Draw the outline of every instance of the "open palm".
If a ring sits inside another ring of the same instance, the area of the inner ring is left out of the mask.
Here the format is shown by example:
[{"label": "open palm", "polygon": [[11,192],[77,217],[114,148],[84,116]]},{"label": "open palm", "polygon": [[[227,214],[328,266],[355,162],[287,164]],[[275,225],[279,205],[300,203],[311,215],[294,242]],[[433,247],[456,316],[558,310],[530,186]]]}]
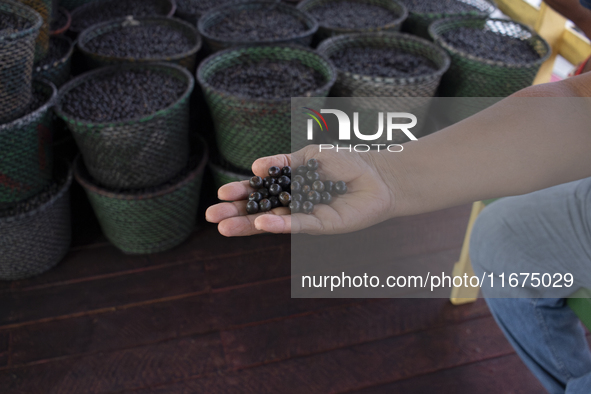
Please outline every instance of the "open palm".
[{"label": "open palm", "polygon": [[208,221],[219,224],[219,232],[226,236],[246,236],[265,232],[282,233],[335,234],[359,230],[388,219],[393,206],[393,195],[381,175],[381,171],[376,161],[376,156],[368,153],[340,152],[326,151],[318,152],[318,146],[309,146],[291,155],[280,155],[258,159],[253,165],[254,174],[263,177],[267,176],[268,169],[272,166],[284,167],[290,165],[294,170],[297,166],[305,164],[310,158],[316,158],[320,164],[319,172],[322,180],[345,181],[348,187],[347,194],[335,197],[330,205],[316,205],[312,214],[308,215],[303,213],[291,214],[288,208],[276,208],[269,212],[250,215],[245,212],[248,195],[254,191],[247,181],[231,183],[220,188],[217,195],[221,200],[234,201],[214,205],[207,210],[206,217]]}]

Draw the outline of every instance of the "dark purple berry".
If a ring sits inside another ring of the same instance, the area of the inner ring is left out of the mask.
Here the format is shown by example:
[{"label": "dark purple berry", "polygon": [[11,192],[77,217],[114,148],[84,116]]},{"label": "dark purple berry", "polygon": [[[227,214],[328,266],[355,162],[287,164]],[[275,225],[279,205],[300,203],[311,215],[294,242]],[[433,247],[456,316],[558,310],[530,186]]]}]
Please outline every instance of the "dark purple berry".
[{"label": "dark purple berry", "polygon": [[302,175],[297,175],[293,177],[292,182],[298,182],[302,185],[305,184],[306,180],[305,179]]},{"label": "dark purple berry", "polygon": [[301,202],[303,201],[303,195],[299,193],[294,193],[296,194],[292,194],[292,201],[296,201]]},{"label": "dark purple berry", "polygon": [[315,171],[318,169],[319,165],[318,160],[313,158],[309,160],[308,159],[307,166],[308,170],[311,171]]},{"label": "dark purple berry", "polygon": [[301,191],[302,187],[302,186],[299,182],[295,181],[291,183],[290,188],[291,192],[294,193],[298,193]]},{"label": "dark purple berry", "polygon": [[271,210],[272,208],[272,203],[268,200],[270,199],[263,199],[259,202],[259,206],[260,212],[267,212]]},{"label": "dark purple berry", "polygon": [[270,189],[270,186],[277,183],[277,179],[269,176],[267,177],[265,177],[263,181],[263,186],[268,189]]},{"label": "dark purple berry", "polygon": [[296,174],[299,175],[303,176],[309,171],[307,167],[305,166],[298,166],[296,170]]},{"label": "dark purple berry", "polygon": [[310,183],[312,183],[319,180],[320,178],[320,176],[318,172],[314,171],[308,171],[306,174],[307,181]]},{"label": "dark purple berry", "polygon": [[288,190],[291,183],[291,182],[290,178],[284,175],[283,175],[278,178],[278,182],[277,183],[281,186],[283,190]]},{"label": "dark purple berry", "polygon": [[315,181],[312,185],[313,190],[317,191],[317,192],[321,193],[325,191],[325,186],[323,182],[321,181]]},{"label": "dark purple berry", "polygon": [[290,177],[291,177],[291,168],[290,166],[286,166],[282,168],[282,175],[284,175]]},{"label": "dark purple berry", "polygon": [[287,192],[281,192],[279,196],[279,200],[283,206],[289,206],[289,205],[291,202],[291,195]]},{"label": "dark purple berry", "polygon": [[327,204],[327,205],[332,203],[332,199],[333,199],[332,195],[328,192],[327,193],[326,191],[321,194],[321,203],[323,204]]},{"label": "dark purple berry", "polygon": [[302,203],[298,201],[292,201],[289,206],[291,213],[296,213],[300,212],[302,207]]},{"label": "dark purple berry", "polygon": [[325,181],[324,180],[325,191],[332,194],[334,191],[334,182],[329,180]]},{"label": "dark purple berry", "polygon": [[301,192],[302,194],[307,195],[311,190],[312,192],[312,189],[310,185],[304,185],[303,187],[302,185]]},{"label": "dark purple berry", "polygon": [[251,178],[249,182],[250,186],[255,189],[260,189],[263,185],[263,179],[259,176],[255,176]]},{"label": "dark purple berry", "polygon": [[343,181],[339,181],[335,183],[334,188],[335,192],[340,195],[347,193],[348,189],[346,183]]},{"label": "dark purple berry", "polygon": [[281,206],[281,202],[280,204],[278,197],[274,196],[272,196],[267,199],[271,202],[271,206],[272,208],[276,208],[280,206]]},{"label": "dark purple berry", "polygon": [[248,198],[249,201],[253,201],[258,203],[259,201],[263,199],[263,198],[260,192],[254,192],[250,194]]},{"label": "dark purple berry", "polygon": [[302,205],[302,211],[307,214],[311,214],[312,213],[314,209],[314,205],[313,203],[309,201],[305,201]]},{"label": "dark purple berry", "polygon": [[274,178],[279,178],[277,177],[281,176],[281,170],[280,168],[276,166],[273,166],[269,168],[268,172],[269,176],[273,177]]},{"label": "dark purple berry", "polygon": [[259,203],[258,203],[254,201],[249,201],[246,206],[246,210],[248,214],[255,214],[259,212]]},{"label": "dark purple berry", "polygon": [[282,187],[278,184],[274,184],[270,186],[269,191],[270,195],[273,196],[277,196],[283,191]]},{"label": "dark purple berry", "polygon": [[262,188],[257,191],[262,195],[261,199],[268,198],[269,196],[269,190],[265,188]]},{"label": "dark purple berry", "polygon": [[306,199],[316,205],[317,203],[318,205],[321,201],[321,195],[319,192],[315,191],[312,191],[307,194]]}]

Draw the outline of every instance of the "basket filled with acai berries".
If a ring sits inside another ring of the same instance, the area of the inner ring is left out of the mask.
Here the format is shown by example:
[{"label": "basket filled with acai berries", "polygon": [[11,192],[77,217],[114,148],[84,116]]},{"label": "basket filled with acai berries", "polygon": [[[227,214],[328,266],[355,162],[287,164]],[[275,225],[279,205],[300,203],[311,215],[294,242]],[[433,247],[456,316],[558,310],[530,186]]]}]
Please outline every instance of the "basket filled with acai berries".
[{"label": "basket filled with acai berries", "polygon": [[303,165],[296,168],[294,176],[292,178],[292,169],[288,166],[281,168],[274,166],[269,168],[267,177],[253,176],[248,183],[255,190],[249,195],[246,210],[248,214],[264,213],[279,207],[289,207],[291,213],[301,213],[312,214],[315,206],[319,204],[330,204],[336,196],[346,194],[348,185],[343,181],[320,180],[319,163],[317,159],[310,159],[305,166]]}]

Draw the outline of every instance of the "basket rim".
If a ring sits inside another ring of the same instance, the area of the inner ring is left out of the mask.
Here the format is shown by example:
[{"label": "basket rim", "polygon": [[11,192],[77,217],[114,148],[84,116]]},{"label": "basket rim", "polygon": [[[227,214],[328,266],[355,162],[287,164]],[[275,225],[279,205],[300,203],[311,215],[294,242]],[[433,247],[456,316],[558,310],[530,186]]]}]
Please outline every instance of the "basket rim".
[{"label": "basket rim", "polygon": [[[402,12],[398,17],[391,22],[381,26],[377,26],[366,28],[349,28],[335,27],[318,22],[320,28],[334,32],[338,34],[344,34],[351,33],[355,31],[364,31],[368,32],[372,31],[388,29],[401,25],[409,16],[409,11],[405,4],[400,1],[394,0],[388,0],[387,2],[399,7]],[[319,0],[303,0],[297,4],[296,8],[304,12],[310,12],[308,11],[302,10],[311,3]],[[369,3],[363,0],[320,0],[323,4],[326,3],[347,1],[351,1],[359,3]]]},{"label": "basket rim", "polygon": [[41,113],[46,111],[53,106],[58,95],[58,90],[55,85],[51,82],[44,79],[38,78],[33,78],[33,87],[35,83],[44,84],[52,90],[52,92],[50,96],[45,103],[38,108],[33,111],[29,112],[18,118],[8,123],[0,124],[0,133],[9,130],[19,127],[23,123],[27,123],[32,117],[36,116]]},{"label": "basket rim", "polygon": [[7,40],[13,40],[31,35],[40,30],[40,29],[43,24],[43,19],[40,14],[30,7],[20,2],[9,0],[3,0],[4,3],[16,8],[20,9],[25,12],[29,14],[29,19],[33,20],[32,26],[26,29],[20,30],[14,33],[6,35],[0,35],[0,42]]},{"label": "basket rim", "polygon": [[[146,62],[144,63],[127,63],[99,68],[82,74],[76,77],[68,82],[60,88],[56,104],[54,110],[57,115],[68,123],[81,125],[90,128],[112,127],[144,122],[159,116],[188,99],[194,89],[195,81],[190,72],[183,67],[172,63],[159,62],[157,63]],[[147,115],[139,116],[134,118],[111,122],[94,122],[74,117],[64,112],[61,107],[63,97],[80,84],[88,80],[93,79],[102,74],[109,74],[113,71],[130,70],[140,70],[146,68],[174,69],[186,77],[188,86],[178,99],[166,107]]]},{"label": "basket rim", "polygon": [[[474,13],[477,13],[481,15],[491,15],[496,9],[495,5],[486,0],[476,0],[488,5],[487,10],[485,11],[481,11],[477,9],[477,11],[468,11],[448,13],[436,12],[414,12],[409,9],[409,14],[415,16],[427,17],[428,19],[435,18],[440,19],[443,17],[453,16],[453,17],[462,15],[469,16]],[[455,0],[460,2],[465,3],[465,1],[459,0]]]},{"label": "basket rim", "polygon": [[[446,50],[452,53],[477,62],[493,66],[518,69],[529,67],[544,63],[550,57],[552,50],[546,40],[526,25],[512,20],[497,18],[488,18],[476,17],[463,16],[459,17],[452,17],[441,19],[432,23],[428,29],[430,35],[436,43]],[[485,23],[490,21],[508,24],[518,25],[532,35],[532,39],[538,39],[544,46],[546,50],[545,54],[535,61],[524,63],[509,63],[498,61],[488,59],[468,53],[458,49],[447,43],[439,33],[435,29],[443,25],[459,21],[484,21]]]},{"label": "basket rim", "polygon": [[412,80],[419,81],[425,79],[429,79],[441,77],[448,70],[451,65],[451,60],[449,55],[439,46],[427,40],[417,36],[406,33],[396,32],[369,32],[365,33],[357,33],[341,35],[329,38],[325,40],[318,46],[317,51],[326,55],[330,59],[326,52],[332,46],[340,41],[353,40],[357,38],[369,37],[379,39],[386,37],[400,38],[402,40],[414,41],[422,44],[426,46],[440,54],[443,60],[443,65],[438,66],[437,70],[432,73],[410,77],[382,77],[348,72],[337,68],[338,72],[355,79],[390,83],[395,82]]},{"label": "basket rim", "polygon": [[62,40],[68,42],[69,48],[66,54],[61,58],[49,64],[43,66],[39,66],[35,67],[33,71],[38,73],[44,71],[57,67],[65,63],[72,57],[75,46],[75,42],[69,38],[64,36],[57,35],[59,36],[54,36],[50,37],[50,41],[54,39]]},{"label": "basket rim", "polygon": [[14,216],[0,217],[0,224],[3,224],[15,222],[35,216],[40,213],[53,206],[56,201],[64,196],[64,195],[69,189],[73,179],[73,170],[71,164],[66,160],[60,160],[61,164],[67,168],[67,176],[65,180],[58,191],[46,202],[37,207],[30,211],[25,212]]},{"label": "basket rim", "polygon": [[[108,3],[116,0],[97,0],[84,4],[74,9],[71,13],[72,23],[78,15],[82,12],[86,10],[101,4],[102,3]],[[175,0],[155,0],[162,3],[167,2],[171,7],[169,12],[165,15],[160,15],[162,16],[171,17],[175,14],[177,7]],[[81,30],[74,28],[70,26],[69,30],[74,33],[80,34],[85,30],[94,26],[95,25],[91,25],[86,28]]]},{"label": "basket rim", "polygon": [[[289,5],[275,1],[265,0],[255,0],[237,3],[231,8],[223,5],[209,10],[200,16],[197,25],[198,33],[208,40],[219,42],[226,42],[231,41],[234,46],[258,44],[272,44],[301,39],[311,36],[318,30],[319,24],[313,17],[306,12]],[[268,40],[256,41],[248,40],[244,41],[236,40],[238,41],[216,37],[207,33],[204,25],[209,19],[223,15],[228,15],[240,11],[245,7],[254,5],[260,5],[261,7],[265,5],[275,5],[278,9],[301,15],[299,19],[305,21],[308,29],[300,34],[287,37]]]},{"label": "basket rim", "polygon": [[[127,17],[110,20],[93,25],[84,30],[78,37],[76,46],[84,55],[107,59],[114,59],[127,61],[148,62],[160,62],[164,61],[164,57],[153,57],[143,58],[127,57],[107,56],[96,53],[89,50],[85,45],[91,40],[106,33],[98,34],[86,41],[87,36],[99,29],[111,26],[115,28],[122,23],[129,20]],[[165,57],[167,62],[182,59],[195,54],[202,48],[202,40],[201,36],[195,27],[187,22],[177,18],[165,16],[142,16],[144,17],[132,18],[132,20],[149,24],[154,24],[157,22],[169,22],[175,29],[180,30],[180,26],[187,28],[195,33],[196,42],[190,50],[180,53]],[[126,26],[119,26],[123,29]]]},{"label": "basket rim", "polygon": [[73,163],[74,171],[74,176],[77,182],[86,190],[107,198],[129,201],[137,201],[148,200],[161,197],[172,193],[180,189],[190,183],[203,172],[208,161],[209,151],[207,143],[199,136],[199,144],[201,148],[201,152],[193,154],[197,155],[202,152],[202,156],[198,164],[183,178],[176,183],[151,193],[139,194],[131,192],[114,192],[104,187],[99,186],[81,172],[81,166],[84,164],[80,153],[79,153]]},{"label": "basket rim", "polygon": [[66,23],[65,25],[55,30],[51,31],[50,32],[50,36],[59,36],[67,31],[71,25],[72,19],[71,13],[64,7],[58,7],[58,12],[65,14],[67,18]]},{"label": "basket rim", "polygon": [[325,64],[331,75],[323,85],[313,90],[311,98],[314,94],[319,95],[324,92],[328,92],[334,84],[337,78],[338,73],[333,63],[323,54],[321,54],[314,50],[303,46],[291,44],[275,45],[243,46],[229,48],[215,53],[209,56],[201,62],[196,72],[196,78],[202,88],[208,90],[225,97],[241,99],[246,99],[251,102],[264,103],[277,103],[290,102],[292,97],[276,98],[271,99],[261,98],[254,98],[235,94],[223,91],[214,87],[206,81],[203,75],[205,68],[212,62],[218,58],[232,52],[242,53],[254,50],[266,49],[275,50],[290,49],[311,54],[320,58]]}]

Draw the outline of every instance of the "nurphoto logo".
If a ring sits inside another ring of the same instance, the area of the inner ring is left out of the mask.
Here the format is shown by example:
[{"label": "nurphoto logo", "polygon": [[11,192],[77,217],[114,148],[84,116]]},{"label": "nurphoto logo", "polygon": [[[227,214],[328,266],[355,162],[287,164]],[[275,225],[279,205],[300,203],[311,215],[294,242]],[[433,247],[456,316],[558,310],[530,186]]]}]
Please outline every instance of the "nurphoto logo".
[{"label": "nurphoto logo", "polygon": [[[416,116],[410,113],[400,112],[379,112],[377,115],[377,131],[372,134],[365,134],[360,131],[359,126],[359,112],[353,112],[353,127],[351,127],[351,121],[349,115],[340,110],[334,109],[321,109],[318,111],[308,107],[303,107],[305,114],[311,117],[307,123],[307,139],[310,141],[314,140],[314,122],[318,125],[321,131],[328,131],[328,124],[322,114],[331,114],[337,117],[338,125],[338,142],[351,141],[352,131],[358,140],[365,141],[374,141],[383,140],[384,131],[386,132],[386,141],[392,141],[394,131],[401,131],[412,141],[416,141],[417,139],[410,130],[417,125],[417,120]],[[390,152],[402,152],[403,146],[399,144],[360,144],[345,146],[347,145],[319,144],[319,151],[332,149],[361,152],[367,152],[373,149],[379,151],[384,148]],[[405,120],[410,120],[410,122],[400,123]]]}]

